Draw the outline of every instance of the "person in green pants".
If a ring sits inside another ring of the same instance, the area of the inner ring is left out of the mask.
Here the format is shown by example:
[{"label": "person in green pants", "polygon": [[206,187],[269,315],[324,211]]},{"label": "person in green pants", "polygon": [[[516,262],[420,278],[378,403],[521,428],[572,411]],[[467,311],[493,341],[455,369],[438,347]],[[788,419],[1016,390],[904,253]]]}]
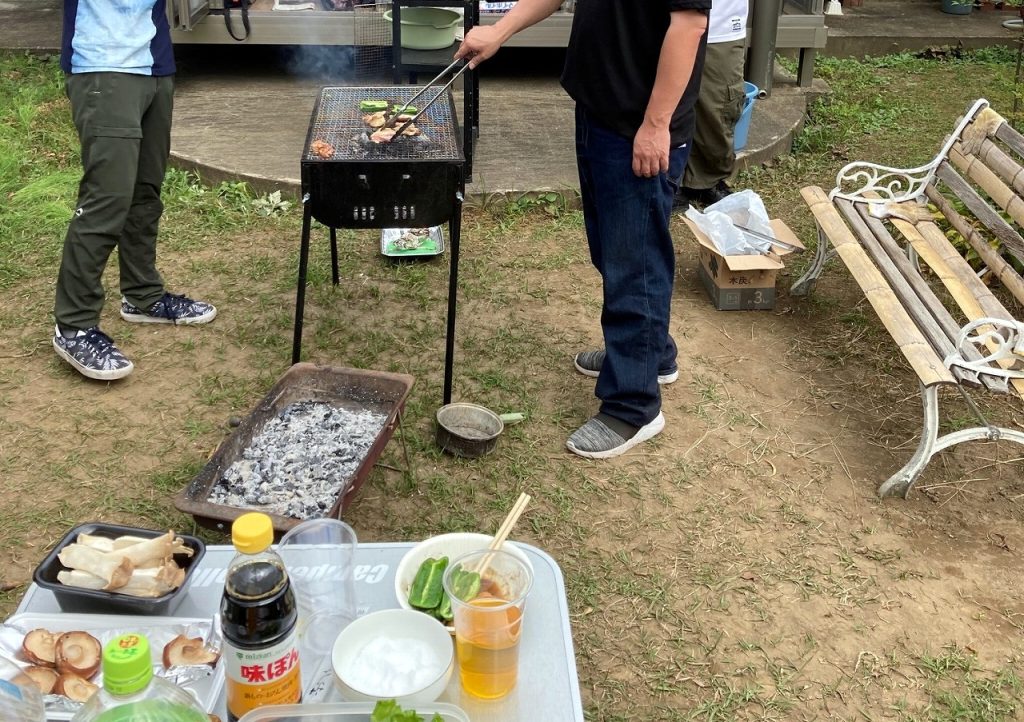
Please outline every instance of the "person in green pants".
[{"label": "person in green pants", "polygon": [[707,51],[696,109],[695,133],[689,158],[674,205],[683,208],[692,204],[702,208],[723,199],[733,192],[727,183],[735,165],[734,132],[745,102],[744,80],[745,42],[749,0],[714,0],[708,23]]},{"label": "person in green pants", "polygon": [[86,377],[102,380],[120,379],[133,371],[133,364],[98,326],[105,296],[101,278],[113,249],[118,249],[122,319],[134,323],[202,324],[213,320],[217,312],[213,305],[167,292],[156,266],[157,231],[163,208],[160,196],[169,153],[175,66],[164,0],[65,0],[61,59],[74,123],[80,139],[83,171],[76,208],[68,228],[56,287],[54,348],[58,355]]}]

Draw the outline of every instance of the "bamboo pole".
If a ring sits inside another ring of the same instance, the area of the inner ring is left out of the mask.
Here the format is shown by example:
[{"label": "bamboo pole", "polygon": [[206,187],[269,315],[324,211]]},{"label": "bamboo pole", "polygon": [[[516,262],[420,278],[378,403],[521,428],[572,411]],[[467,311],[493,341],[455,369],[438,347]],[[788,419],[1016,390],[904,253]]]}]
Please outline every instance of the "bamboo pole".
[{"label": "bamboo pole", "polygon": [[[942,162],[935,173],[967,207],[1005,247],[1012,254],[1020,260],[1024,261],[1024,240],[977,192],[948,162]],[[947,215],[947,220],[953,221]]]},{"label": "bamboo pole", "polygon": [[[987,239],[983,236],[961,215],[953,208],[952,204],[932,185],[925,189],[929,199],[933,202],[953,228],[968,241],[992,273],[1019,302],[1024,303],[1024,280],[1006,260],[1002,258],[998,251],[990,246]],[[1001,318],[1012,317],[990,291],[986,296],[993,301],[992,308],[1006,315],[989,314]],[[982,300],[983,305],[990,302],[987,300]]]},{"label": "bamboo pole", "polygon": [[[995,171],[987,165],[988,161],[983,161],[980,157],[964,153],[961,145],[957,142],[950,150],[949,159],[987,194],[991,200],[997,204],[1019,224],[1024,226],[1024,202],[1018,194],[1020,190],[1011,189]],[[1005,160],[1017,168],[1015,173],[1012,168],[1004,168],[1011,178],[1017,177],[1023,187],[1024,185],[1024,171],[1004,154]],[[992,144],[986,140],[987,146]]]}]

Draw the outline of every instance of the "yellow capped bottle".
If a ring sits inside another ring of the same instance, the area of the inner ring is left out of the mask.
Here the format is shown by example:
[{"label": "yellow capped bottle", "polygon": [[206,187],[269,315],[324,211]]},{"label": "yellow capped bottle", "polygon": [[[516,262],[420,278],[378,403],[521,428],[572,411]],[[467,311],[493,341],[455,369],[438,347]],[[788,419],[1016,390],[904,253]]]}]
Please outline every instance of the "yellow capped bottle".
[{"label": "yellow capped bottle", "polygon": [[247,513],[237,518],[232,526],[232,542],[237,552],[228,569],[220,609],[224,647],[222,655],[225,670],[228,720],[235,722],[249,711],[267,705],[300,703],[302,696],[296,628],[297,612],[294,594],[282,558],[272,549],[273,529],[270,517],[261,513]]}]

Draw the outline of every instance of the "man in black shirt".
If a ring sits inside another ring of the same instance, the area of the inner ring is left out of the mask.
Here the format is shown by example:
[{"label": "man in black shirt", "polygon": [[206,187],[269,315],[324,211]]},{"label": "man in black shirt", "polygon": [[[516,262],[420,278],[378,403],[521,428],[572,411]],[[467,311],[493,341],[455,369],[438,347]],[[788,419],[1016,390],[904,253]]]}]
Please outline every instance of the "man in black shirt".
[{"label": "man in black shirt", "polygon": [[[576,370],[598,378],[595,393],[602,403],[599,412],[569,437],[567,447],[575,453],[588,458],[612,458],[661,432],[664,426],[659,385],[678,379],[675,345],[668,332],[675,259],[669,224],[672,202],[689,152],[706,39],[707,16],[712,0],[578,0],[561,84],[576,102],[576,145],[586,228],[592,261],[603,278],[602,327],[606,349],[576,354]],[[456,53],[475,66],[492,56],[509,37],[554,13],[561,4],[560,0],[521,0],[493,26],[474,27]]]}]

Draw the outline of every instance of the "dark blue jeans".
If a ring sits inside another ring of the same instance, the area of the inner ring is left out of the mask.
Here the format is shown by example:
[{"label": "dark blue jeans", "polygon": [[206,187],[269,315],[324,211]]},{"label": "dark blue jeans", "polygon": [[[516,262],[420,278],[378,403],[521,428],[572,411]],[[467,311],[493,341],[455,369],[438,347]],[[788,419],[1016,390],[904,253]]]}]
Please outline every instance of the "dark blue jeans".
[{"label": "dark blue jeans", "polygon": [[689,153],[689,144],[671,150],[669,171],[653,178],[639,178],[632,171],[633,141],[601,125],[578,104],[576,111],[576,143],[584,216],[592,262],[603,278],[603,304],[601,321],[607,355],[594,391],[601,402],[600,411],[639,428],[653,420],[660,413],[661,399],[657,378],[659,371],[676,370],[676,347],[668,332],[676,257],[668,225],[674,196]]}]

